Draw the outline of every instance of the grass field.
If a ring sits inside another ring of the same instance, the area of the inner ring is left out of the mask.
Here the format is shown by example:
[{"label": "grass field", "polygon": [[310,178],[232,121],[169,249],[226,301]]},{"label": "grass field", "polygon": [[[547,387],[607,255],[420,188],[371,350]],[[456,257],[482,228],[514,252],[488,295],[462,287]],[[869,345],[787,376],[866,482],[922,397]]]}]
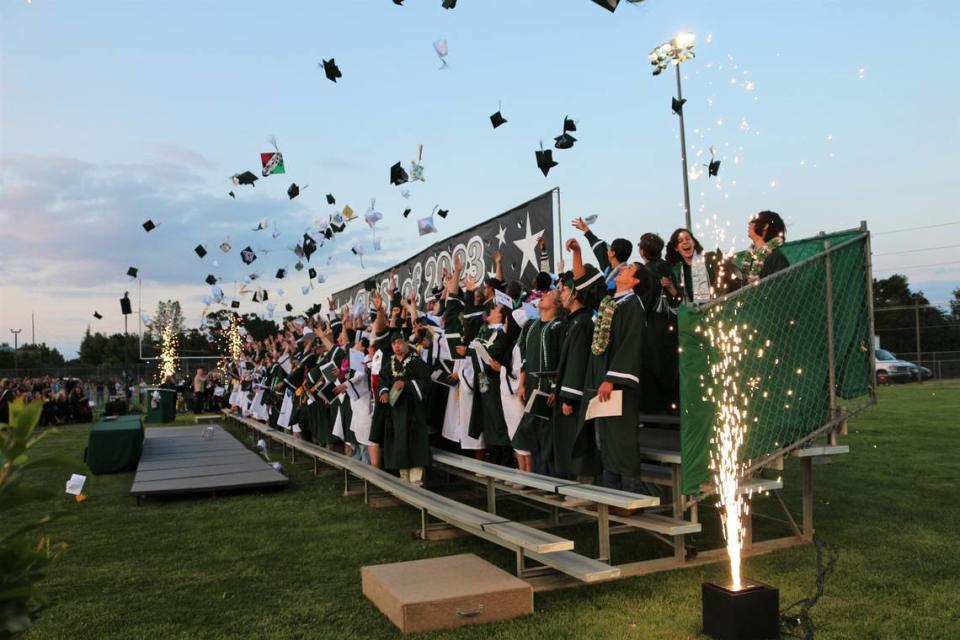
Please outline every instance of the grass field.
[{"label": "grass field", "polygon": [[[94,477],[88,502],[76,504],[66,494],[46,509],[65,508],[77,514],[48,528],[52,539],[69,543],[69,550],[43,583],[53,603],[27,637],[35,639],[228,638],[395,638],[401,635],[360,593],[361,566],[471,551],[509,570],[514,556],[496,546],[471,538],[423,543],[409,534],[419,523],[418,513],[409,507],[368,508],[356,497],[343,498],[341,476],[311,476],[312,463],[300,458],[295,465],[285,462],[293,483],[285,491],[149,501],[139,508],[127,493],[134,474]],[[813,614],[818,638],[960,638],[960,511],[952,500],[960,478],[960,384],[923,384],[880,389],[880,404],[850,422],[850,453],[829,466],[815,467],[817,534],[841,549],[837,568]],[[623,580],[608,584],[537,594],[534,615],[511,622],[430,634],[429,638],[563,639],[568,638],[698,638],[700,626],[700,583],[725,576],[725,566],[712,565]],[[815,584],[815,551],[804,545],[747,560],[744,575],[779,586],[783,605],[809,595]],[[44,450],[79,456],[85,445],[88,426],[68,426],[42,443]],[[614,538],[614,558],[619,561],[668,552],[639,534]],[[798,511],[799,466],[791,460],[784,471],[785,497]],[[704,548],[720,544],[714,514],[706,513],[704,532],[692,541]],[[573,536],[581,553],[594,553],[593,527],[560,531]],[[38,475],[31,482],[62,488],[67,477]],[[757,498],[754,509],[773,513],[771,498]],[[775,533],[764,525],[757,527],[757,539]],[[0,532],[15,523],[2,522]]]}]

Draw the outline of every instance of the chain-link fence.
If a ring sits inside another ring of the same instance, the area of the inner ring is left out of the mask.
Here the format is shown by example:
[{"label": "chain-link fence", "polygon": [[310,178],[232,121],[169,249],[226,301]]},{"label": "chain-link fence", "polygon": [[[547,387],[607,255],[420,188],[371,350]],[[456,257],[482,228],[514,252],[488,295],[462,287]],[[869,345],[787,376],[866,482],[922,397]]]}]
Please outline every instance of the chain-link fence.
[{"label": "chain-link fence", "polygon": [[740,455],[748,467],[792,446],[831,424],[839,416],[837,399],[859,399],[847,404],[854,411],[871,404],[873,384],[869,252],[869,236],[864,230],[820,236],[784,244],[781,250],[792,266],[700,308],[684,307],[680,310],[681,436],[684,493],[698,493],[701,484],[709,482],[709,458],[718,436],[717,430],[732,403],[747,429]]},{"label": "chain-link fence", "polygon": [[[111,382],[128,380],[137,384],[142,380],[150,384],[157,382],[159,371],[159,360],[129,365],[106,365],[94,366],[72,365],[57,365],[38,368],[16,368],[0,369],[0,378],[22,379],[50,377],[55,378],[75,378],[85,382]],[[202,357],[193,356],[188,360],[179,360],[175,379],[192,379],[197,367],[201,367],[208,370],[215,368],[222,357],[218,356]]]}]

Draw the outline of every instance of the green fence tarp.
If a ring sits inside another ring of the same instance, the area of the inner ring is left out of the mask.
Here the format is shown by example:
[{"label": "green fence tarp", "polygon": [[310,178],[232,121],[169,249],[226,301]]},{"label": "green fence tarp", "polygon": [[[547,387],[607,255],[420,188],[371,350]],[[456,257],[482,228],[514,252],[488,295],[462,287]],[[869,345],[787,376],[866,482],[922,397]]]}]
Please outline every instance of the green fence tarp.
[{"label": "green fence tarp", "polygon": [[819,236],[784,244],[781,249],[793,267],[706,309],[683,306],[679,312],[682,482],[684,494],[697,494],[701,484],[710,481],[709,465],[717,406],[706,390],[711,386],[710,365],[717,358],[704,331],[712,326],[736,324],[745,329],[740,334],[753,336],[744,345],[746,354],[737,369],[737,378],[748,399],[748,431],[739,458],[750,461],[775,452],[813,432],[829,420],[829,390],[825,240],[838,249],[829,253],[831,263],[836,393],[840,399],[865,395],[872,383],[869,354],[870,345],[865,252],[866,234],[858,231]]}]

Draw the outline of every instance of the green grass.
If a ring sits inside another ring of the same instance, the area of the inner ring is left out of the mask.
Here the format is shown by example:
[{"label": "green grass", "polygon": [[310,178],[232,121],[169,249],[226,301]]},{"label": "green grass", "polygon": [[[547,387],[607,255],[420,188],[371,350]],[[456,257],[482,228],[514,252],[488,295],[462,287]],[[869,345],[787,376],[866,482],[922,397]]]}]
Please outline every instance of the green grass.
[{"label": "green grass", "polygon": [[[27,637],[36,639],[129,638],[395,638],[401,635],[360,593],[361,566],[471,551],[508,569],[513,565],[511,553],[472,537],[426,543],[410,537],[420,517],[409,507],[368,508],[356,497],[343,497],[340,475],[311,476],[312,463],[300,458],[295,465],[285,462],[293,480],[289,490],[182,499],[149,500],[139,508],[127,494],[133,474],[95,477],[88,487],[89,501],[77,505],[66,495],[43,508],[66,508],[77,515],[48,528],[53,539],[69,542],[69,551],[43,581],[53,603]],[[841,549],[837,568],[813,614],[818,638],[960,638],[960,519],[953,495],[960,479],[960,385],[922,384],[881,389],[880,404],[850,422],[850,453],[828,466],[815,467],[817,534]],[[428,638],[698,638],[701,581],[723,579],[725,567],[711,565],[536,595],[534,615],[510,622],[429,634]],[[805,545],[746,560],[745,575],[779,586],[784,605],[810,593],[815,580],[815,552]],[[614,538],[614,557],[621,561],[670,553],[640,534]],[[80,456],[89,426],[68,426],[42,443],[43,450]],[[798,509],[799,468],[790,460],[783,475],[787,502]],[[705,531],[693,540],[704,548],[720,544],[714,515],[704,508]],[[559,531],[574,538],[581,553],[594,553],[593,527]],[[62,489],[66,476],[37,474],[32,482]],[[756,510],[773,514],[772,498],[757,498]],[[775,534],[767,523],[757,525],[757,539]]]}]

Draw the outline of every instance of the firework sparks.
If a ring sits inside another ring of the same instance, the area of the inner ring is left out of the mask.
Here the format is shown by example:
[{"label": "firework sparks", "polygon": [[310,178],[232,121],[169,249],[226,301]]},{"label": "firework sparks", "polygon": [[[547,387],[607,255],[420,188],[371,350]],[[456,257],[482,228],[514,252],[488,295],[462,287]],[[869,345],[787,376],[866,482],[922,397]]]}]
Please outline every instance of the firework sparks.
[{"label": "firework sparks", "polygon": [[176,373],[178,361],[178,336],[174,331],[172,326],[168,325],[163,328],[162,334],[162,347],[160,357],[160,368],[159,377],[161,383],[172,379]]}]

